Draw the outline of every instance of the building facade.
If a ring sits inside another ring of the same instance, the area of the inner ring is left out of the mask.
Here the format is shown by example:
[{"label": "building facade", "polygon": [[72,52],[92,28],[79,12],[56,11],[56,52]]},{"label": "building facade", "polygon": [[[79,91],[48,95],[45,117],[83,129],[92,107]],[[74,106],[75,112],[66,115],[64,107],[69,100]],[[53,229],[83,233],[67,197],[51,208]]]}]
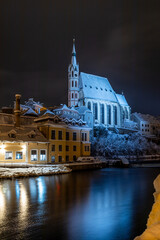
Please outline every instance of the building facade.
[{"label": "building facade", "polygon": [[77,64],[75,46],[75,39],[73,42],[73,46],[71,62],[68,69],[68,106],[70,107],[77,106],[81,107],[82,105],[86,107],[92,112],[94,124],[102,124],[108,127],[124,127],[124,120],[126,119],[130,120],[130,114],[131,110],[123,94],[116,94],[109,82],[107,78],[81,72],[79,74],[79,65]]}]

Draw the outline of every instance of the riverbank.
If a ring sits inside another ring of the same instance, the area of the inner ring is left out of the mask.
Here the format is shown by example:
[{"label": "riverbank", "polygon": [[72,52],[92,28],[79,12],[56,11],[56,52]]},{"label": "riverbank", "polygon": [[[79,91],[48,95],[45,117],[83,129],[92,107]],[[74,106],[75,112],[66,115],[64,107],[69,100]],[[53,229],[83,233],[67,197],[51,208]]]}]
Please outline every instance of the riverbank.
[{"label": "riverbank", "polygon": [[51,166],[28,167],[23,167],[15,168],[17,167],[7,168],[0,168],[0,179],[4,179],[8,178],[9,179],[13,178],[26,177],[47,176],[50,175],[60,174],[69,173],[73,170],[63,165],[61,166],[62,165],[56,166],[58,165],[49,167]]},{"label": "riverbank", "polygon": [[4,165],[0,164],[0,179],[10,178],[29,177],[43,176],[50,175],[60,174],[69,173],[73,171],[81,171],[95,169],[99,169],[103,168],[108,167],[108,164],[104,162],[98,161],[96,162],[74,163],[62,164],[44,165],[36,164],[38,165],[24,164],[19,164],[15,163]]}]

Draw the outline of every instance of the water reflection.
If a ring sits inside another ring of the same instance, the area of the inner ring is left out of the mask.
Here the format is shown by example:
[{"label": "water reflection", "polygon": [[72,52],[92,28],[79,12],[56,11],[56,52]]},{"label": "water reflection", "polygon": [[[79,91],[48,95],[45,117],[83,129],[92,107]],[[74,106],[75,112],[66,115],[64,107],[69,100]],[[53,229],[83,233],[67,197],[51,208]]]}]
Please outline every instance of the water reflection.
[{"label": "water reflection", "polygon": [[[51,239],[51,235],[56,239],[81,239],[85,240],[92,239],[101,240],[105,239],[110,240],[127,240],[132,239],[143,231],[146,223],[146,218],[151,207],[153,199],[152,197],[153,189],[152,183],[159,171],[158,169],[106,169],[104,170],[92,171],[45,177],[0,181],[0,239]],[[145,207],[146,198],[148,201]]]}]

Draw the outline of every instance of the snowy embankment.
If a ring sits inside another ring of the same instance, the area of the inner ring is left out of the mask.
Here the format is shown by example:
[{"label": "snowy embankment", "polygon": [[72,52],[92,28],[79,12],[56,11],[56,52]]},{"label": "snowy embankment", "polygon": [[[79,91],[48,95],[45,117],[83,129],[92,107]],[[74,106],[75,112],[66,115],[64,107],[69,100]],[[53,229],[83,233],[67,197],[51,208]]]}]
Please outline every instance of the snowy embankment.
[{"label": "snowy embankment", "polygon": [[135,238],[135,240],[160,240],[160,175],[158,175],[154,182],[154,187],[156,191],[154,194],[154,197],[155,203],[154,203],[147,222],[147,228],[141,236]]},{"label": "snowy embankment", "polygon": [[72,171],[71,169],[66,167],[67,166],[53,166],[51,167],[37,167],[19,168],[0,168],[0,179],[9,178],[27,177],[40,176],[50,175],[59,174],[68,173]]}]

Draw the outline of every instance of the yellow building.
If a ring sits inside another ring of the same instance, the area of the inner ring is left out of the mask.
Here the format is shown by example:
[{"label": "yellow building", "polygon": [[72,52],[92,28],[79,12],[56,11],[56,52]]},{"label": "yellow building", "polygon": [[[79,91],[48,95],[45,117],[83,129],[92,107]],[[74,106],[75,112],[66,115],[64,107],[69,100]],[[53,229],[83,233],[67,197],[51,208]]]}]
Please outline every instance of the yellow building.
[{"label": "yellow building", "polygon": [[53,114],[46,114],[34,120],[37,124],[38,129],[42,132],[49,142],[49,151],[48,162],[51,163],[55,162],[58,163],[71,162],[76,161],[78,157],[85,156],[90,156],[90,140],[89,142],[90,137],[89,134],[90,130],[81,119],[79,120],[72,119],[72,120],[67,119],[63,119]]},{"label": "yellow building", "polygon": [[[32,125],[21,125],[20,127],[15,127],[14,120],[15,120],[14,115],[1,113],[0,116],[0,163],[34,163],[43,164],[47,163],[48,159],[48,141],[43,135],[37,128],[36,126]],[[23,117],[22,119],[23,123],[24,124],[24,122],[29,122],[29,118],[27,117],[28,118]]]}]

